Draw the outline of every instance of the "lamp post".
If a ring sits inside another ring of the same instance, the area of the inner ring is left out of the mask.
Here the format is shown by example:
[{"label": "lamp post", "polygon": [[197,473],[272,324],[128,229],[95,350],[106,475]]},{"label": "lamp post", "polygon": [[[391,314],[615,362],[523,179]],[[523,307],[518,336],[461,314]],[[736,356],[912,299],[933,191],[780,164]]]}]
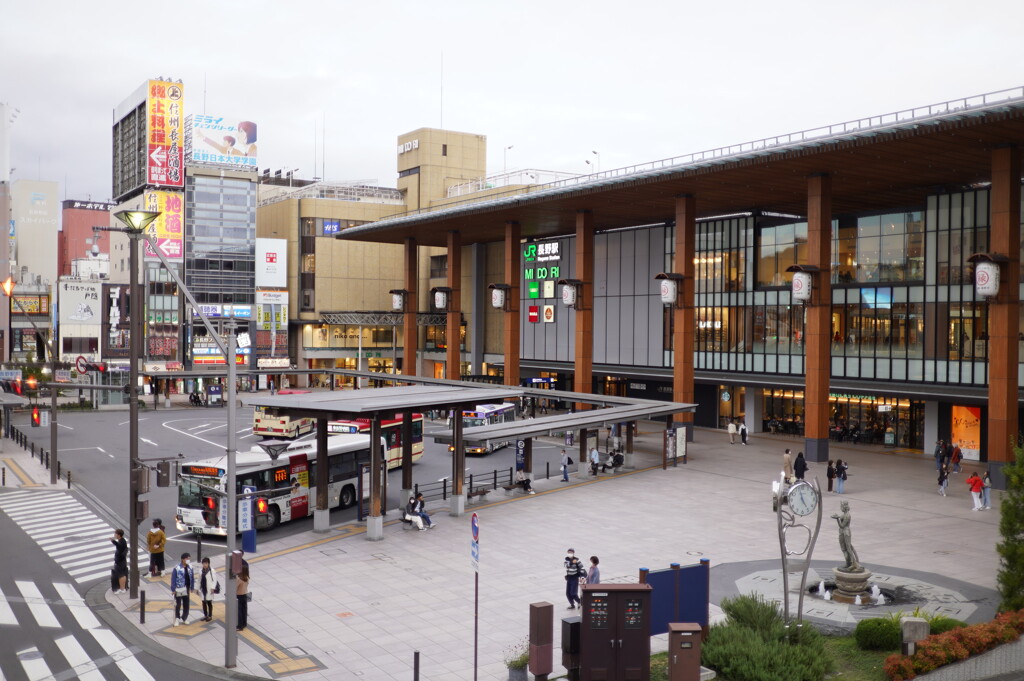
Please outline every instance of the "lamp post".
[{"label": "lamp post", "polygon": [[129,407],[129,548],[129,596],[132,600],[138,597],[139,577],[138,561],[135,556],[138,549],[139,510],[138,471],[139,413],[138,394],[139,365],[141,336],[142,296],[139,288],[138,257],[138,241],[144,231],[161,213],[153,211],[129,210],[116,213],[114,217],[126,225],[124,231],[130,238],[129,264],[130,274],[129,292],[130,296],[130,310],[129,329],[130,339],[129,354],[130,358],[128,391]]},{"label": "lamp post", "polygon": [[503,149],[503,173],[507,173],[507,152],[512,149],[515,145],[509,145]]}]

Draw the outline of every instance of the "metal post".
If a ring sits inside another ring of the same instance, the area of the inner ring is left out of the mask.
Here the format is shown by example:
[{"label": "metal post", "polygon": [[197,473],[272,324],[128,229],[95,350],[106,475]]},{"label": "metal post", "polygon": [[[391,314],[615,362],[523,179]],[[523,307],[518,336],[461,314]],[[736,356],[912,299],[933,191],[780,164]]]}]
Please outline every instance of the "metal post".
[{"label": "metal post", "polygon": [[140,354],[142,305],[139,281],[138,232],[129,231],[130,305],[130,334],[129,399],[129,541],[129,598],[137,599],[140,579],[137,556],[139,537],[138,533],[140,520],[137,516],[138,494],[136,468],[138,457],[139,429],[138,396],[139,360]]},{"label": "metal post", "polygon": [[413,675],[414,673],[413,681],[419,681],[420,673],[420,653],[417,649],[414,652],[414,662]]},{"label": "metal post", "polygon": [[60,475],[60,466],[58,457],[57,408],[57,398],[56,373],[57,367],[53,344],[51,342],[48,346],[50,354],[51,382],[50,388],[51,400],[50,439],[50,447],[53,459],[53,466],[51,467],[50,484],[55,485],[58,483]]},{"label": "metal post", "polygon": [[236,413],[237,409],[236,378],[236,347],[235,324],[233,319],[229,319],[226,324],[227,338],[227,350],[225,358],[227,365],[227,397],[229,401],[227,415],[227,455],[226,478],[228,482],[226,499],[227,507],[227,521],[226,572],[228,577],[225,602],[225,667],[232,668],[236,666],[237,648],[237,598],[233,597],[236,592],[237,584],[230,568],[232,555],[236,548],[237,511],[236,464]]},{"label": "metal post", "polygon": [[143,624],[145,623],[146,602],[146,594],[145,590],[140,590],[140,623]]}]

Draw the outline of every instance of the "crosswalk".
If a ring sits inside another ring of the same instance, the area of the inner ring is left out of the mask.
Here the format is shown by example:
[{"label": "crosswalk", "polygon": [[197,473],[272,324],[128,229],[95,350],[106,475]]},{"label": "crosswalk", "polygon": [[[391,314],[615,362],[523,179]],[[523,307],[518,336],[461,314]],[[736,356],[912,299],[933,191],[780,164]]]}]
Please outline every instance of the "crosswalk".
[{"label": "crosswalk", "polygon": [[0,681],[60,681],[77,678],[87,681],[110,681],[126,679],[133,681],[153,681],[153,677],[135,657],[136,651],[126,647],[113,632],[103,627],[71,583],[37,583],[33,581],[16,579],[0,584],[0,638],[13,627],[22,632],[32,629],[40,633],[31,644],[23,643],[14,645],[17,649],[14,655],[7,654],[0,657]]},{"label": "crosswalk", "polygon": [[[114,547],[110,541],[114,528],[67,492],[51,491],[20,490],[0,494],[0,510],[7,515],[52,558],[65,570],[74,582],[81,584],[102,578],[109,578],[113,565]],[[139,565],[144,569],[148,567],[149,557],[146,551],[138,550]]]}]

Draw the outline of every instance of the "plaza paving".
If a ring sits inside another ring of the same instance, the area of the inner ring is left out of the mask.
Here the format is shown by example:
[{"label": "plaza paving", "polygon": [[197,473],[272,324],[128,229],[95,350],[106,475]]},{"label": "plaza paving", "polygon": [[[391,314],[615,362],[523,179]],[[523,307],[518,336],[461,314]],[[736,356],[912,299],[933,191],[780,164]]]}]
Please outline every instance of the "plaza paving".
[{"label": "plaza paving", "polygon": [[[698,429],[687,464],[663,471],[660,466],[661,425],[643,422],[637,444],[636,471],[595,479],[580,471],[569,482],[536,480],[537,495],[505,497],[500,490],[469,506],[481,519],[479,679],[507,679],[502,651],[528,634],[528,604],[547,600],[555,605],[556,618],[579,613],[566,611],[562,559],[571,545],[579,557],[600,556],[603,582],[636,581],[639,567],[658,569],[710,559],[713,601],[734,593],[753,572],[778,569],[779,547],[769,485],[780,474],[783,448],[798,450],[803,440],[765,434],[752,436],[750,446],[730,445],[724,432]],[[290,675],[300,679],[358,678],[370,680],[412,679],[413,652],[421,652],[421,678],[440,681],[473,679],[473,570],[470,563],[469,516],[450,517],[445,506],[435,504],[431,511],[440,526],[429,532],[404,531],[391,512],[382,542],[367,542],[359,524],[339,525],[326,534],[305,533],[260,544],[258,555],[250,556],[254,597],[249,613],[249,628],[240,639],[237,671],[266,678]],[[851,502],[853,540],[863,565],[882,573],[908,575],[953,590],[966,584],[970,605],[961,612],[971,622],[989,617],[996,580],[1000,492],[994,492],[993,511],[973,512],[965,479],[972,466],[952,477],[947,498],[936,494],[934,463],[930,457],[874,447],[833,444],[833,454],[851,463],[845,496],[825,494],[822,532],[814,554],[817,568],[842,562],[835,526],[828,516],[838,510],[840,497]],[[138,624],[137,604],[98,585],[89,595],[105,619],[117,623],[119,633],[197,669],[223,665],[223,628],[219,622],[172,628],[166,582],[145,585],[150,602],[145,625]],[[812,464],[808,475],[824,483],[825,464]],[[555,675],[561,673],[556,627]],[[653,649],[664,649],[664,639],[656,637]]]}]

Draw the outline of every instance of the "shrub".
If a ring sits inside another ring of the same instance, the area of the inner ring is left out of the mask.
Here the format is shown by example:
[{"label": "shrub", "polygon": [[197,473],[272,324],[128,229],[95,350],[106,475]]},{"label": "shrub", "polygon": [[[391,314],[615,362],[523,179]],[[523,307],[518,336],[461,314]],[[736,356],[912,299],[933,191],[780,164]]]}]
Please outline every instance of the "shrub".
[{"label": "shrub", "polygon": [[1006,494],[1003,498],[1000,513],[1000,531],[1003,541],[996,545],[1000,557],[1000,569],[997,576],[998,587],[1002,599],[1000,606],[1001,610],[1019,610],[1024,608],[1024,448],[1014,446],[1014,462],[1003,467],[1002,471],[1006,479]]},{"label": "shrub", "polygon": [[723,599],[721,606],[730,623],[750,629],[768,639],[777,639],[782,637],[785,629],[781,612],[777,604],[766,600],[761,594],[752,594]]},{"label": "shrub", "polygon": [[857,645],[863,650],[898,650],[901,642],[901,627],[898,621],[888,617],[861,620],[857,625],[854,634]]},{"label": "shrub", "polygon": [[944,633],[951,630],[968,626],[965,622],[949,617],[940,615],[936,615],[929,619],[929,632],[931,635]]},{"label": "shrub", "polygon": [[883,669],[888,679],[892,681],[905,681],[915,678],[916,674],[913,667],[910,657],[898,653],[889,656],[884,662]]}]

